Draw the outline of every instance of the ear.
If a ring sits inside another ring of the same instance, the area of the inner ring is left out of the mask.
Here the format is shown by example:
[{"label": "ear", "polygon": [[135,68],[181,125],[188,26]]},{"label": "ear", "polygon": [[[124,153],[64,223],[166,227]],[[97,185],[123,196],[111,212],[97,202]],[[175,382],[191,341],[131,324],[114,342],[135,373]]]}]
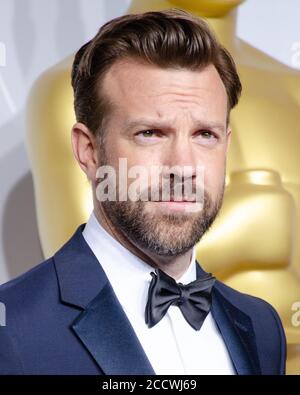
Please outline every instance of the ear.
[{"label": "ear", "polygon": [[72,129],[71,137],[73,153],[79,165],[84,172],[87,176],[89,180],[96,180],[96,172],[98,167],[96,138],[92,132],[82,123],[76,123]]}]

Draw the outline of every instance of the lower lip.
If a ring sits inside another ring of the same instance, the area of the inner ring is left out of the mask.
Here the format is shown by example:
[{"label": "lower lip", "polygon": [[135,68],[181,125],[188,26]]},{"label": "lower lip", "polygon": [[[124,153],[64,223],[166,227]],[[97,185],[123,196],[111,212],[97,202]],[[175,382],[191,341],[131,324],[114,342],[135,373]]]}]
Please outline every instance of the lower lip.
[{"label": "lower lip", "polygon": [[159,205],[159,207],[165,208],[176,211],[187,211],[195,206],[195,202],[190,202],[186,201],[182,202],[174,201],[161,201],[157,202],[154,202],[154,203]]}]

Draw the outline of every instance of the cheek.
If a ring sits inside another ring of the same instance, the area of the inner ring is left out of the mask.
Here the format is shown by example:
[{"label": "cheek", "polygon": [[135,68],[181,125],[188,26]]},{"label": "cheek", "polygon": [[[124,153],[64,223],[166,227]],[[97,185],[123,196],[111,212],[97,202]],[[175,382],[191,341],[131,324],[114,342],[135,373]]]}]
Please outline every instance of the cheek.
[{"label": "cheek", "polygon": [[157,161],[154,154],[152,155],[148,153],[146,154],[140,150],[132,149],[132,146],[123,142],[121,144],[116,144],[112,147],[110,147],[110,151],[108,154],[109,164],[113,166],[116,170],[117,178],[117,184],[121,180],[125,181],[128,187],[133,183],[137,184],[139,179],[140,181],[142,190],[151,184],[151,166],[155,164],[159,164],[159,161]]},{"label": "cheek", "polygon": [[218,194],[223,185],[224,181],[225,173],[225,163],[224,159],[220,160],[221,159],[217,159],[204,166],[204,186],[205,190],[214,196],[214,195]]},{"label": "cheek", "polygon": [[128,166],[143,165],[147,167],[151,165],[155,161],[159,163],[159,156],[157,148],[150,149],[147,146],[147,150],[137,146],[130,141],[131,140],[123,139],[121,136],[118,140],[116,138],[107,145],[108,153],[110,153],[112,158],[114,162],[118,162],[119,158],[126,158],[127,160]]}]

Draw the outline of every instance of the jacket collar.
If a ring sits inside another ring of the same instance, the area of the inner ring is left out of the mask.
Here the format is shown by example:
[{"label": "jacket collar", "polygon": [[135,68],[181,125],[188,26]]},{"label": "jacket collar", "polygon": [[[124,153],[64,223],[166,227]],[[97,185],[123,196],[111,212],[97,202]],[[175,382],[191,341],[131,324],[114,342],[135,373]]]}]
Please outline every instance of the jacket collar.
[{"label": "jacket collar", "polygon": [[54,256],[54,261],[59,285],[61,300],[68,304],[85,309],[92,300],[96,297],[106,284],[108,280],[105,273],[94,254],[86,242],[82,234],[85,224],[81,224],[70,239]]},{"label": "jacket collar", "polygon": [[154,375],[155,373],[130,323],[112,288],[104,271],[82,235],[85,224],[82,224],[67,243],[53,256],[59,285],[61,302],[83,309],[72,324],[72,328],[83,344],[93,357],[95,361],[106,375],[125,375],[138,374]]},{"label": "jacket collar", "polygon": [[217,282],[213,290],[212,309],[212,314],[217,324],[232,360],[234,366],[237,373],[241,375],[258,375],[262,374],[261,371],[256,342],[255,334],[251,318],[236,306],[228,299],[223,295],[222,290],[223,284]]},{"label": "jacket collar", "polygon": [[[136,374],[154,375],[155,373],[127,317],[114,292],[103,269],[82,235],[85,224],[81,224],[72,237],[54,256],[54,262],[59,283],[60,295],[62,302],[79,308],[83,310],[72,325],[73,330],[93,357],[104,373],[108,375],[119,374],[125,375]],[[211,311],[226,345],[237,373],[242,374],[261,374],[254,332],[250,317],[231,301],[224,289],[224,285],[216,280],[212,295],[212,306]],[[197,278],[207,274],[198,263],[197,268]]]},{"label": "jacket collar", "polygon": [[[240,375],[257,375],[261,374],[260,364],[257,349],[254,329],[253,327],[251,318],[239,308],[236,297],[234,303],[232,296],[227,295],[230,289],[230,293],[238,295],[238,292],[228,287],[224,284],[218,281],[216,281],[212,291],[212,299],[211,312],[225,343],[230,356],[236,371]],[[204,274],[205,272],[198,263],[197,268],[197,279]]]}]

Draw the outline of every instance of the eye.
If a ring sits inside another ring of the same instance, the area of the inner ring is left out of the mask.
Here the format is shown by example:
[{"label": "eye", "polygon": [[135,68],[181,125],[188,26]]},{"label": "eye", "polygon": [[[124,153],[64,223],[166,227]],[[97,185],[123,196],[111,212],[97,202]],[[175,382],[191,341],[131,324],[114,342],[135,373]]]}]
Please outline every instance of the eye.
[{"label": "eye", "polygon": [[149,129],[147,130],[139,131],[136,135],[148,138],[150,137],[157,136],[161,134],[159,131],[153,129]]},{"label": "eye", "polygon": [[209,147],[215,146],[219,141],[219,136],[215,133],[209,130],[198,130],[193,136],[193,137],[195,140],[195,142],[201,145]]},{"label": "eye", "polygon": [[200,131],[199,134],[204,137],[208,139],[213,138],[211,137],[216,137],[213,132],[206,130],[202,130],[204,131]]},{"label": "eye", "polygon": [[143,130],[136,133],[135,132],[134,138],[137,143],[142,145],[149,144],[155,144],[161,141],[161,140],[164,135],[161,131],[153,129],[146,129],[148,130]]},{"label": "eye", "polygon": [[203,140],[203,139],[207,141],[217,141],[219,138],[219,136],[215,133],[209,130],[198,130],[194,135],[195,138]]}]

